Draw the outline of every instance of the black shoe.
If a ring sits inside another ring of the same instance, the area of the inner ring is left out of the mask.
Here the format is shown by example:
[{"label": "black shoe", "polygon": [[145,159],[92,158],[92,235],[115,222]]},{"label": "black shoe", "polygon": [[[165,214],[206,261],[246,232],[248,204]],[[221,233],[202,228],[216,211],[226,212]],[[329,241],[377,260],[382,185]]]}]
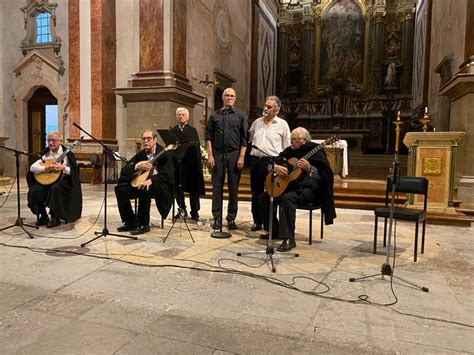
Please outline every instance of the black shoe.
[{"label": "black shoe", "polygon": [[228,221],[227,228],[228,226],[228,230],[236,230],[238,229],[236,224],[235,221],[231,220],[232,221]]},{"label": "black shoe", "polygon": [[125,222],[122,226],[118,227],[117,230],[119,232],[124,232],[131,231],[136,228],[136,224],[130,223]]},{"label": "black shoe", "polygon": [[280,252],[287,252],[296,247],[296,244],[294,239],[290,239],[286,238],[288,239],[284,239],[281,244],[277,247],[277,251]]},{"label": "black shoe", "polygon": [[49,221],[46,226],[48,227],[46,228],[54,228],[60,225],[61,223],[59,219],[54,217],[52,217]]},{"label": "black shoe", "polygon": [[132,230],[131,231],[130,233],[133,235],[138,235],[146,233],[150,231],[150,227],[148,223],[147,225],[142,225],[138,226]]},{"label": "black shoe", "polygon": [[221,223],[220,225],[219,221],[215,220],[212,226],[212,229],[215,230],[220,230],[221,228]]},{"label": "black shoe", "polygon": [[251,226],[250,231],[255,232],[253,231],[258,231],[262,229],[262,224],[260,223],[255,223]]},{"label": "black shoe", "polygon": [[36,226],[43,226],[48,224],[49,220],[49,218],[47,214],[41,214],[37,216]]},{"label": "black shoe", "polygon": [[198,222],[196,221],[199,221],[200,217],[198,213],[197,212],[193,213],[195,212],[191,212],[191,217],[194,221]]}]

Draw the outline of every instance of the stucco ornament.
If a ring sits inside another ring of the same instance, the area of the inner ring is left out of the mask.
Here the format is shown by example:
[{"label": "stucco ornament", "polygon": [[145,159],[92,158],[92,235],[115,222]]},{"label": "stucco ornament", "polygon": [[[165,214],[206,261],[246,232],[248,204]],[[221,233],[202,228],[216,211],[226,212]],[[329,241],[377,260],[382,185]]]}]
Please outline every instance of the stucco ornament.
[{"label": "stucco ornament", "polygon": [[217,14],[215,28],[217,36],[218,42],[219,43],[221,47],[226,48],[228,47],[230,39],[230,29],[228,17],[224,10],[220,9]]}]

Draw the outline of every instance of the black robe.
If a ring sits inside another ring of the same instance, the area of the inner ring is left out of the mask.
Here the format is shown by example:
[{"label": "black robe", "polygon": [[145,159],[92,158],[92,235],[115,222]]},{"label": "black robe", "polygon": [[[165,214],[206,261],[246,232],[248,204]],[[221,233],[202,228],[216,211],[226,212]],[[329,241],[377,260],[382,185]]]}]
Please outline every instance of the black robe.
[{"label": "black robe", "polygon": [[[164,152],[155,164],[158,174],[152,176],[153,193],[157,206],[158,211],[163,218],[166,219],[173,204],[174,190],[174,168],[172,158],[169,152]],[[140,150],[136,155],[132,157],[122,169],[118,183],[118,184],[131,182],[135,176],[135,165],[139,162],[148,160],[145,150]],[[164,149],[161,145],[157,144],[155,154],[159,154]]]},{"label": "black robe", "polygon": [[[38,183],[35,178],[33,173],[29,171],[26,177],[29,189],[28,194],[28,206],[33,213],[37,215],[42,211],[38,207],[42,204],[50,208],[50,213],[56,217],[70,223],[80,218],[82,213],[82,193],[79,175],[79,169],[73,152],[67,154],[70,170],[70,175],[63,175],[62,179],[46,187]],[[41,195],[46,197],[44,201],[39,201],[37,197]],[[46,191],[44,195],[40,190]],[[65,151],[66,147],[62,146]],[[54,189],[50,188],[54,185]]]},{"label": "black robe", "polygon": [[[333,194],[333,190],[334,176],[324,150],[320,150],[306,160],[317,169],[322,180],[316,180],[304,174],[302,178],[298,181],[291,183],[288,188],[295,188],[295,185],[291,186],[291,184],[301,184],[301,186],[313,186],[316,182],[318,185],[319,195],[320,201],[314,201],[315,203],[320,202],[325,216],[325,225],[332,224],[336,216]],[[308,142],[296,150],[291,149],[291,145],[278,155],[280,159],[277,159],[277,164],[282,165],[281,158],[289,159],[294,158],[300,159],[318,145],[312,142]]]},{"label": "black robe", "polygon": [[182,132],[180,130],[178,125],[171,129],[185,142],[174,151],[175,173],[175,186],[177,187],[181,181],[181,184],[182,191],[197,195],[204,195],[205,193],[204,179],[202,167],[202,160],[200,148],[199,137],[196,129],[188,124],[186,124]]}]

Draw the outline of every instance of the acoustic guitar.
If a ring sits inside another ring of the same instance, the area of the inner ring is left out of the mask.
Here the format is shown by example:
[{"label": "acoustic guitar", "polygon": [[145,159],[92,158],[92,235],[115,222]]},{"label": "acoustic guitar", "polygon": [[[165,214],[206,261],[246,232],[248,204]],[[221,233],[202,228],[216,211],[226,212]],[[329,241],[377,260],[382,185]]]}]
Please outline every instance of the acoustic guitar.
[{"label": "acoustic guitar", "polygon": [[[265,183],[265,189],[268,194],[273,197],[278,197],[282,195],[287,188],[290,182],[294,181],[300,178],[304,171],[300,168],[296,166],[299,159],[295,158],[291,158],[285,162],[285,166],[287,167],[288,171],[288,175],[284,176],[276,175],[273,177],[274,173],[273,170],[269,172],[266,178]],[[334,135],[318,145],[300,159],[308,159],[312,156],[317,152],[322,149],[326,146],[334,143],[340,139],[335,135]],[[272,183],[272,176],[274,181]]]},{"label": "acoustic guitar", "polygon": [[[135,172],[135,176],[132,180],[130,185],[136,188],[149,178],[152,173],[154,169],[150,169],[152,170],[139,170]],[[178,145],[176,144],[173,144],[169,145],[151,159],[147,161],[149,163],[153,165],[154,165],[157,160],[167,151],[176,149]]]},{"label": "acoustic guitar", "polygon": [[[39,183],[43,185],[50,185],[63,178],[63,171],[50,171],[48,172],[34,173],[35,180]],[[58,158],[54,159],[48,159],[41,162],[40,165],[47,167],[55,163],[60,163],[73,148],[78,145],[81,144],[80,140],[75,140],[73,144],[64,151]]]}]

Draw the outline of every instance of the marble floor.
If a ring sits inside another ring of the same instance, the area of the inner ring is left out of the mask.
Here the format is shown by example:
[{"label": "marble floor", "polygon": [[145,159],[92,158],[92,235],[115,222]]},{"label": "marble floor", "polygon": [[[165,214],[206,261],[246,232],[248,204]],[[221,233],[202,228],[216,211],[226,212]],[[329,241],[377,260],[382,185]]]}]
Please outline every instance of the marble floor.
[{"label": "marble floor", "polygon": [[[324,227],[324,239],[320,239],[319,211],[315,211],[313,218],[313,245],[308,245],[308,211],[297,211],[297,256],[280,254],[274,256],[276,272],[272,274],[264,240],[248,230],[252,223],[249,202],[239,202],[238,228],[229,239],[213,239],[206,228],[188,219],[189,232],[184,223],[165,220],[163,230],[156,208],[152,205],[152,230],[135,240],[109,235],[82,246],[105,228],[103,186],[84,184],[83,217],[75,223],[65,224],[53,229],[24,227],[35,237],[31,239],[19,227],[9,228],[0,233],[0,347],[3,353],[79,353],[83,354],[188,353],[218,354],[265,353],[471,353],[474,348],[474,305],[473,298],[474,228],[427,225],[425,252],[413,263],[414,224],[402,222],[395,223],[392,245],[396,245],[395,258],[390,253],[389,264],[395,263],[394,275],[410,282],[380,276],[380,268],[386,261],[386,250],[380,243],[377,254],[372,253],[374,220],[372,211],[338,209],[335,224]],[[14,187],[10,194],[0,196],[0,229],[14,224],[17,216],[16,192]],[[112,185],[107,197],[107,229],[113,234],[120,223]],[[26,187],[22,184],[20,196],[21,214],[26,223],[34,224],[35,220],[26,206]],[[203,199],[201,212],[204,222],[211,217],[210,200]],[[348,279],[371,275],[377,276],[350,283]],[[237,256],[246,252],[260,252],[260,254]],[[430,292],[424,292],[415,286],[427,287]],[[378,224],[380,240],[383,222]]]}]

